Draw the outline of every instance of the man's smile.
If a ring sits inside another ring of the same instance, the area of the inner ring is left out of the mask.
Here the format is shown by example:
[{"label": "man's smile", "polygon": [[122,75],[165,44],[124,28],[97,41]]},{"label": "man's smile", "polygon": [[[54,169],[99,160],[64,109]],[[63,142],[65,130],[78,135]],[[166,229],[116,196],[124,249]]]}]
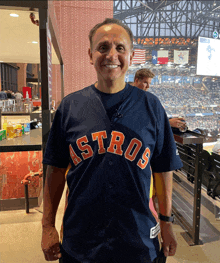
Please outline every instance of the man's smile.
[{"label": "man's smile", "polygon": [[119,67],[119,65],[109,64],[105,64],[107,65],[103,65],[106,67],[112,69]]}]

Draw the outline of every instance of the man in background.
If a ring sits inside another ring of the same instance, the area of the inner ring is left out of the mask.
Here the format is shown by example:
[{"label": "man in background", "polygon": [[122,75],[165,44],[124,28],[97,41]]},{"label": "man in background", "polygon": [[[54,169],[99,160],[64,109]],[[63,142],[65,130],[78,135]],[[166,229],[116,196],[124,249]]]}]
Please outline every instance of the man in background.
[{"label": "man in background", "polygon": [[[135,73],[134,81],[131,85],[135,86],[143,90],[147,91],[149,88],[152,80],[155,76],[155,75],[152,71],[148,69],[143,68],[139,70]],[[184,118],[170,118],[169,120],[171,127],[176,128],[180,128],[185,126],[186,124],[187,123],[183,122]]]},{"label": "man in background", "polygon": [[21,92],[17,91],[16,92],[14,95],[16,99],[17,100],[21,100],[23,98],[23,94],[22,96]]},{"label": "man in background", "polygon": [[143,90],[147,91],[149,88],[152,80],[155,76],[155,74],[148,69],[143,68],[143,69],[138,70],[135,75],[134,82],[132,85],[137,87]]}]

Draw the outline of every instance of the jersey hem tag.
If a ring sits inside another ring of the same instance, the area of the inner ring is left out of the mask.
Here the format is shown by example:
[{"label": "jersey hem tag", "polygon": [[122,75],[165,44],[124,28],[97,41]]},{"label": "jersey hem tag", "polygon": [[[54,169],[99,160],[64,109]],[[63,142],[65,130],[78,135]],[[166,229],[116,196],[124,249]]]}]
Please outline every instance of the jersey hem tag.
[{"label": "jersey hem tag", "polygon": [[156,237],[157,237],[157,236],[160,232],[160,226],[159,221],[156,226],[151,228],[150,231],[150,239],[152,239]]}]

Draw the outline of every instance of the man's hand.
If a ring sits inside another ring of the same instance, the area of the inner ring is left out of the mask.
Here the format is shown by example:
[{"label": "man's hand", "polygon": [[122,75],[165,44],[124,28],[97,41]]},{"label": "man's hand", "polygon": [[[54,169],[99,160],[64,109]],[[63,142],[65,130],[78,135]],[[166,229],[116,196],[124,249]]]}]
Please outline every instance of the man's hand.
[{"label": "man's hand", "polygon": [[161,229],[161,234],[163,243],[162,243],[164,255],[167,257],[170,256],[174,256],[176,252],[177,246],[177,241],[173,231],[172,223],[170,222],[165,222],[161,221],[160,225]]},{"label": "man's hand", "polygon": [[170,125],[171,127],[178,128],[182,127],[183,129],[186,125],[186,122],[182,122],[186,120],[183,118],[171,118],[170,120],[169,118]]},{"label": "man's hand", "polygon": [[55,222],[56,214],[58,207],[63,191],[65,184],[65,174],[66,168],[59,168],[52,166],[48,165],[47,170],[44,189],[43,214],[42,223],[42,240],[41,245],[46,261],[52,261],[56,260],[61,257],[59,245],[59,236],[57,231],[55,227]]},{"label": "man's hand", "polygon": [[61,256],[59,244],[59,236],[57,231],[55,227],[51,226],[44,227],[43,225],[42,239],[41,246],[46,260],[49,261],[53,261],[57,260],[62,257]]}]

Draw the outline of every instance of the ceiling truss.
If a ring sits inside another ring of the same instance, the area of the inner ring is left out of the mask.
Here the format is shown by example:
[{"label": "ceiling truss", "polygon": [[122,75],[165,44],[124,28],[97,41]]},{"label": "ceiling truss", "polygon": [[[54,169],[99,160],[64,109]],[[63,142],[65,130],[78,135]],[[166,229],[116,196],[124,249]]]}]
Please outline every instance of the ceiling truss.
[{"label": "ceiling truss", "polygon": [[114,18],[121,20],[131,28],[136,42],[146,38],[156,39],[157,37],[171,39],[173,38],[196,39],[200,36],[207,37],[212,37],[212,35],[215,30],[220,31],[220,1],[216,1],[212,0],[208,1],[200,0],[201,1],[191,0],[178,0],[174,1],[162,0],[114,0]]}]

